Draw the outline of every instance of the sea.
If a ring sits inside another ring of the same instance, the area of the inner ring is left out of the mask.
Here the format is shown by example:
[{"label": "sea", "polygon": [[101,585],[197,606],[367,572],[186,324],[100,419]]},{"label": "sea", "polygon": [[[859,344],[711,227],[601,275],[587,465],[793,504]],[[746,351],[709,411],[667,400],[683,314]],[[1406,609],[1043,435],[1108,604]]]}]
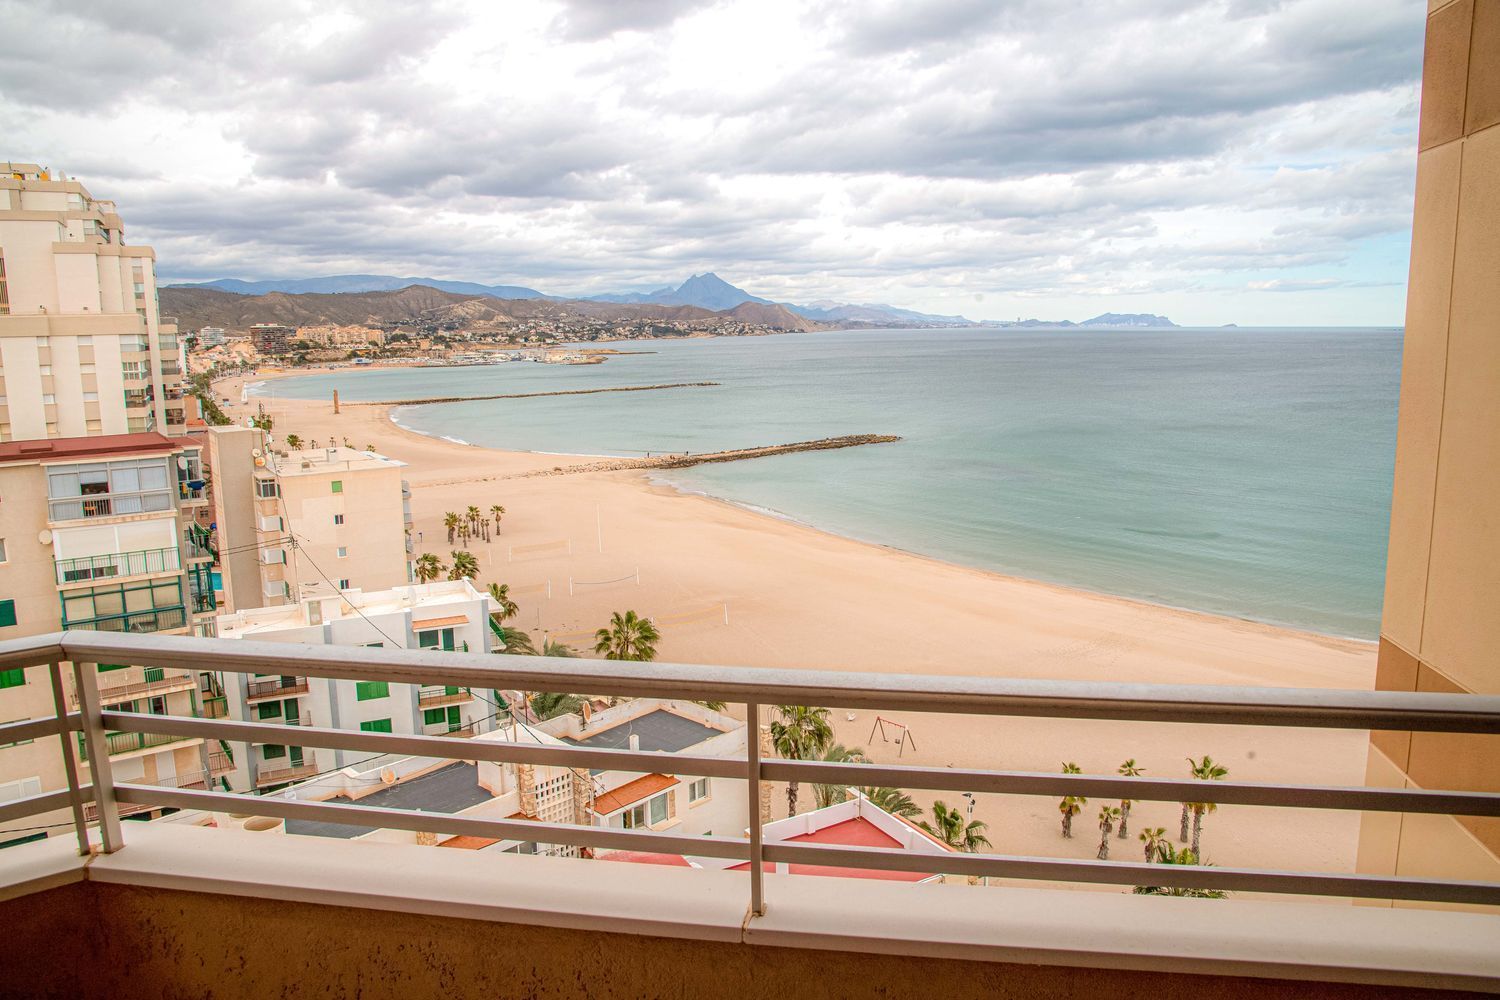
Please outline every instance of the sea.
[{"label": "sea", "polygon": [[[849,537],[988,570],[1178,607],[1368,640],[1378,634],[1390,503],[1402,337],[1400,329],[1183,329],[1138,330],[888,330],[628,342],[605,345],[628,353],[588,367],[527,363],[415,370],[350,370],[265,383],[255,391],[295,397],[370,401],[710,381],[715,387],[398,407],[392,419],[423,434],[492,447],[569,455],[637,456],[664,452],[703,452],[862,433],[900,435],[898,443],[717,464],[653,475],[674,485]],[[891,621],[902,621],[902,581],[892,579]]]}]

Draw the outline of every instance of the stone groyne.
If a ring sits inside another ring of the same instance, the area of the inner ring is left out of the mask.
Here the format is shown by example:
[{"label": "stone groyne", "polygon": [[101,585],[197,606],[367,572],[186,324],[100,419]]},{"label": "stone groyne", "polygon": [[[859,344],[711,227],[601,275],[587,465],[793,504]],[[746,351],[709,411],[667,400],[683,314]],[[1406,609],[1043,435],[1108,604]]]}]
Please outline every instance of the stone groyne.
[{"label": "stone groyne", "polygon": [[699,454],[676,453],[640,458],[603,459],[586,463],[518,473],[500,478],[529,478],[611,471],[649,469],[679,469],[705,464],[736,461],[801,452],[831,450],[875,444],[899,442],[901,438],[895,435],[857,434],[815,440]]},{"label": "stone groyne", "polygon": [[718,387],[720,382],[691,382],[652,385],[547,391],[542,392],[465,396],[436,397],[364,402],[345,402],[343,406],[408,406],[476,401],[583,395],[603,393],[636,392],[702,387]]}]

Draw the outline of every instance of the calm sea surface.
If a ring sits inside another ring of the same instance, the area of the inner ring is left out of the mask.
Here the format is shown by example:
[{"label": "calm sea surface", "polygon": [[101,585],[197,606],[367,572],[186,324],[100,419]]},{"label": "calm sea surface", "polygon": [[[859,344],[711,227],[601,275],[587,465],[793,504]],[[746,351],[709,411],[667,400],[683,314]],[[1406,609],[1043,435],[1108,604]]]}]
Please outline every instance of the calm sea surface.
[{"label": "calm sea surface", "polygon": [[[395,413],[401,424],[422,432],[502,448],[576,454],[708,451],[864,432],[902,435],[902,443],[708,466],[664,475],[674,484],[763,509],[838,533],[988,569],[1183,607],[1373,639],[1378,632],[1393,459],[1401,342],[1399,330],[1322,329],[1075,332],[917,331],[850,332],[612,345],[651,353],[577,367],[515,363],[475,368],[343,372],[278,381],[275,393],[325,399],[335,385],[347,401],[703,381],[723,383],[714,388],[405,407]],[[893,618],[900,618],[900,581],[892,580]]]}]

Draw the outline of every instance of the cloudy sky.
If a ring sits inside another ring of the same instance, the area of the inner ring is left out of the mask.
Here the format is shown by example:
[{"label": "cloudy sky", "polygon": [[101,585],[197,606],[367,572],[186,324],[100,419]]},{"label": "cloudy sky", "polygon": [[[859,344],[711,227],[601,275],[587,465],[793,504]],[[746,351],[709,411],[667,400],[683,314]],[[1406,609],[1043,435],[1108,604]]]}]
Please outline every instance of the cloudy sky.
[{"label": "cloudy sky", "polygon": [[57,166],[120,205],[130,241],[154,244],[164,280],[295,277],[363,271],[524,284],[561,295],[658,286],[707,269],[773,300],[881,302],[975,318],[1082,318],[1104,311],[1156,311],[1190,324],[1399,324],[1403,317],[1424,6],[1407,0],[1223,0],[1099,0],[1087,5],[1031,0],[815,0],[803,3],[592,0],[546,3],[67,2],[0,1],[0,139],[6,157]]}]

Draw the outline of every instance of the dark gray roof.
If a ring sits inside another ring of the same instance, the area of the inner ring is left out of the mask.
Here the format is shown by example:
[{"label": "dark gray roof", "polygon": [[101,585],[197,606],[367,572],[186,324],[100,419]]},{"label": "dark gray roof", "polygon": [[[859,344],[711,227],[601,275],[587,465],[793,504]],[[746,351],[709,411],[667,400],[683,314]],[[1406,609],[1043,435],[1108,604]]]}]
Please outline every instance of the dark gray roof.
[{"label": "dark gray roof", "polygon": [[[396,784],[353,801],[341,796],[327,800],[332,803],[360,806],[411,809],[437,813],[456,813],[492,798],[491,793],[477,784],[477,765],[458,762],[428,774]],[[378,828],[314,821],[289,819],[286,824],[287,833],[347,839],[362,835]]]},{"label": "dark gray roof", "polygon": [[722,731],[658,708],[650,713],[579,740],[563,738],[567,742],[591,748],[616,749],[629,749],[629,737],[633,734],[639,736],[639,750],[650,752],[677,752],[715,736],[721,735]]}]

